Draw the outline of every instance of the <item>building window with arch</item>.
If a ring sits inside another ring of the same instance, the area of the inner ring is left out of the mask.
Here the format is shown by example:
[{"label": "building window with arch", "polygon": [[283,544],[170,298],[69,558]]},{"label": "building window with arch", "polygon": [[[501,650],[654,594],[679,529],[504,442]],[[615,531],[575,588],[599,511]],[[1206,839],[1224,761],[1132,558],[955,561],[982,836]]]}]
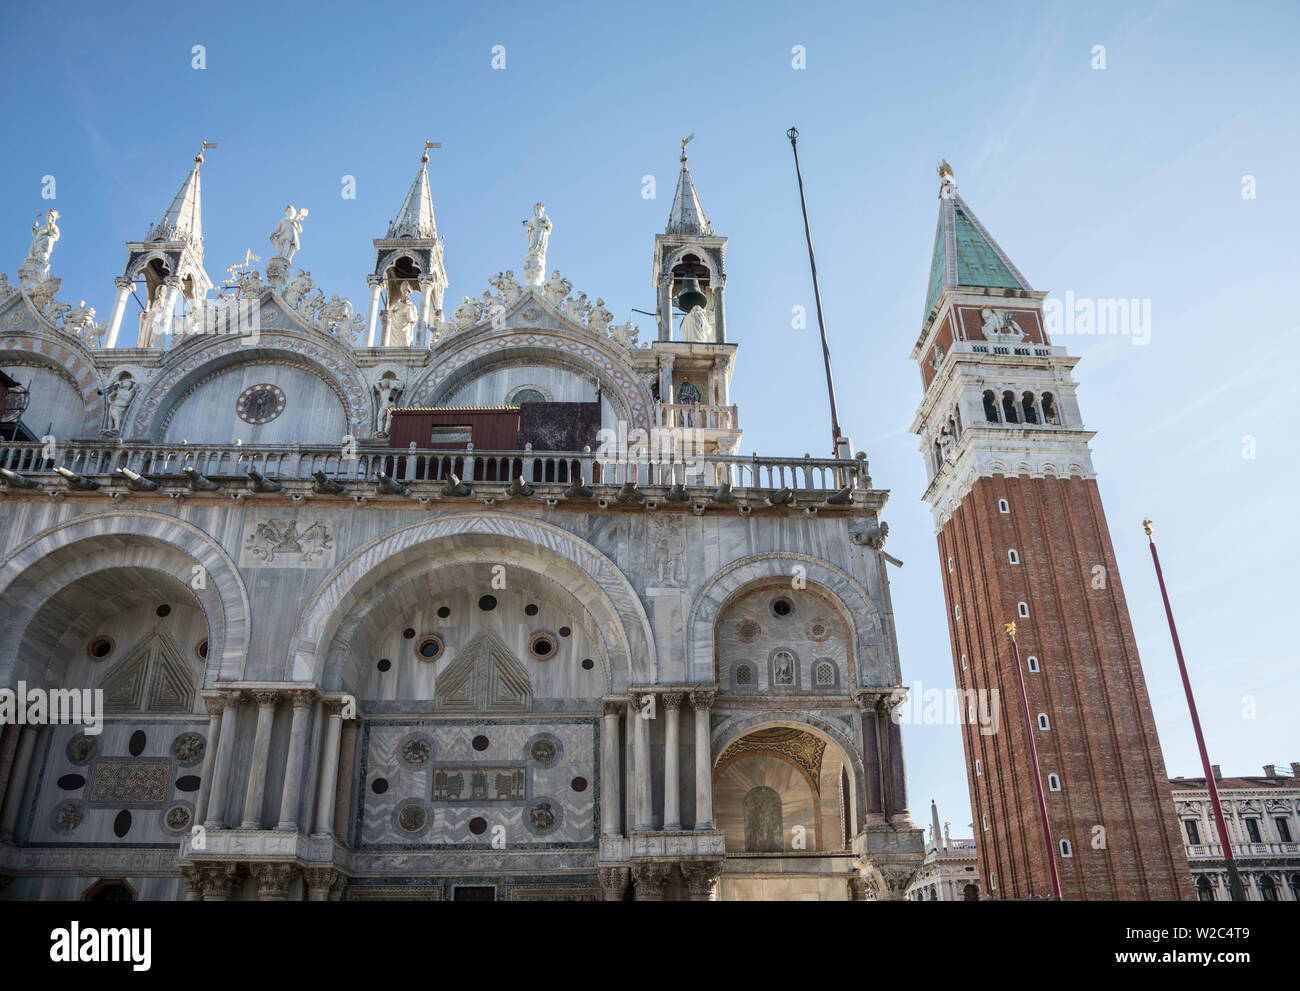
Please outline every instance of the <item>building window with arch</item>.
[{"label": "building window with arch", "polygon": [[947,560],[948,568],[949,573],[952,573],[954,569],[954,560],[950,555]]},{"label": "building window with arch", "polygon": [[1199,901],[1207,902],[1216,900],[1213,882],[1207,877],[1203,875],[1196,879],[1197,896]]},{"label": "building window with arch", "polygon": [[1017,415],[1016,406],[1016,401],[1014,393],[1009,390],[1003,392],[1002,404],[1005,422],[1010,423],[1018,423],[1019,419]]},{"label": "building window with arch", "polygon": [[967,658],[967,654],[962,654],[960,659],[961,669],[966,671],[968,666]]},{"label": "building window with arch", "polygon": [[1050,723],[1049,718],[1046,713],[1039,713],[1037,716],[1037,721],[1039,729],[1045,731],[1050,729]]},{"label": "building window with arch", "polygon": [[1010,514],[1009,502],[1005,499],[998,499],[998,510],[1000,514]]},{"label": "building window with arch", "polygon": [[541,403],[549,400],[537,387],[525,386],[512,391],[507,400],[507,405],[520,405],[524,403]]},{"label": "building window with arch", "polygon": [[1059,845],[1060,853],[1062,858],[1072,858],[1072,845],[1069,839],[1059,839]]},{"label": "building window with arch", "polygon": [[1038,424],[1038,418],[1034,395],[1032,392],[1027,391],[1022,394],[1021,406],[1023,414],[1024,422],[1030,424]]},{"label": "building window with arch", "polygon": [[1062,790],[1061,783],[1059,776],[1054,773],[1049,773],[1047,777],[1049,791],[1058,792]]},{"label": "building window with arch", "polygon": [[734,675],[734,684],[739,687],[749,687],[753,685],[753,669],[747,664],[741,664],[736,667]]},{"label": "building window with arch", "polygon": [[1044,392],[1041,397],[1041,404],[1044,422],[1049,425],[1059,425],[1059,415],[1057,411],[1054,399],[1050,392]]},{"label": "building window with arch", "polygon": [[983,394],[983,405],[986,421],[990,423],[996,423],[1000,422],[1000,418],[998,414],[997,403],[995,393],[991,390],[985,390]]},{"label": "building window with arch", "polygon": [[821,661],[815,667],[814,679],[816,686],[823,687],[834,686],[836,682],[835,669],[833,664],[828,661]]},{"label": "building window with arch", "polygon": [[1017,565],[1020,563],[1020,559],[1017,550],[1013,549],[1008,549],[1008,560],[1011,565]]},{"label": "building window with arch", "polygon": [[778,650],[773,653],[770,660],[771,670],[771,676],[770,683],[775,687],[796,687],[798,683],[798,666],[797,661],[793,653],[787,650]]},{"label": "building window with arch", "polygon": [[1027,658],[1027,668],[1032,673],[1038,673],[1040,669],[1039,661],[1037,657],[1033,655],[1029,655]]},{"label": "building window with arch", "polygon": [[1279,892],[1271,877],[1267,874],[1261,874],[1257,882],[1261,901],[1279,901]]},{"label": "building window with arch", "polygon": [[975,764],[977,776],[982,775],[982,765],[980,759],[976,759]]},{"label": "building window with arch", "polygon": [[1018,603],[1017,608],[1019,618],[1029,618],[1029,607],[1024,601]]},{"label": "building window with arch", "polygon": [[1288,880],[1292,895],[1294,901],[1300,902],[1300,873],[1293,873]]},{"label": "building window with arch", "polygon": [[985,831],[989,830],[989,820],[987,814],[982,816],[982,826]]},{"label": "building window with arch", "polygon": [[990,885],[990,890],[993,891],[997,890],[996,887],[996,879],[995,872],[991,871],[989,875]]}]

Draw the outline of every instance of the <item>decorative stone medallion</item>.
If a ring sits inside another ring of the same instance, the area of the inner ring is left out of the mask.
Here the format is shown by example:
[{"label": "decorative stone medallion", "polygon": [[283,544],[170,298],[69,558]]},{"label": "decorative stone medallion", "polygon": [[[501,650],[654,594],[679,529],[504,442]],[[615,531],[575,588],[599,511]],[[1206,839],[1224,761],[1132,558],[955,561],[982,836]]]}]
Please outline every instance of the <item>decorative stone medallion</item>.
[{"label": "decorative stone medallion", "polygon": [[203,758],[206,745],[204,739],[196,733],[186,733],[177,737],[172,746],[172,751],[179,764],[186,766],[193,765]]},{"label": "decorative stone medallion", "polygon": [[805,628],[805,632],[808,638],[813,641],[818,643],[823,642],[831,637],[831,628],[829,622],[823,618],[819,617],[810,621]]},{"label": "decorative stone medallion", "polygon": [[741,642],[750,643],[755,641],[761,633],[761,626],[752,620],[743,620],[737,626],[737,637]]},{"label": "decorative stone medallion", "polygon": [[84,764],[93,759],[98,750],[98,741],[92,737],[83,734],[75,737],[69,742],[66,752],[69,760],[75,764]]},{"label": "decorative stone medallion", "polygon": [[431,743],[426,739],[421,737],[416,737],[407,740],[402,746],[402,757],[407,763],[417,766],[425,764],[430,758],[432,751]]},{"label": "decorative stone medallion", "polygon": [[164,816],[164,823],[167,829],[177,832],[183,831],[190,826],[192,819],[192,813],[186,805],[175,805],[167,810]]},{"label": "decorative stone medallion", "polygon": [[246,422],[256,425],[266,423],[275,419],[284,411],[287,401],[285,394],[278,386],[270,383],[261,383],[249,387],[242,392],[236,401],[236,413]]},{"label": "decorative stone medallion", "polygon": [[530,754],[533,759],[543,763],[547,763],[553,760],[557,752],[555,745],[552,741],[543,739],[536,742],[531,747]]},{"label": "decorative stone medallion", "polygon": [[68,802],[59,807],[55,812],[53,818],[55,829],[64,832],[72,832],[83,822],[85,815],[85,806],[77,802]]},{"label": "decorative stone medallion", "polygon": [[525,816],[524,823],[529,832],[538,836],[543,836],[554,832],[560,825],[562,818],[562,810],[560,804],[554,799],[547,797],[541,797],[528,806]]},{"label": "decorative stone medallion", "polygon": [[398,811],[398,824],[404,831],[411,832],[419,831],[425,824],[427,820],[427,814],[424,808],[417,804],[409,804]]},{"label": "decorative stone medallion", "polygon": [[93,805],[153,805],[165,802],[169,793],[170,761],[153,760],[133,761],[102,759],[94,765],[87,801]]},{"label": "decorative stone medallion", "polygon": [[526,756],[531,760],[541,765],[549,767],[558,761],[563,751],[563,746],[559,738],[550,733],[540,733],[530,738],[525,745]]}]

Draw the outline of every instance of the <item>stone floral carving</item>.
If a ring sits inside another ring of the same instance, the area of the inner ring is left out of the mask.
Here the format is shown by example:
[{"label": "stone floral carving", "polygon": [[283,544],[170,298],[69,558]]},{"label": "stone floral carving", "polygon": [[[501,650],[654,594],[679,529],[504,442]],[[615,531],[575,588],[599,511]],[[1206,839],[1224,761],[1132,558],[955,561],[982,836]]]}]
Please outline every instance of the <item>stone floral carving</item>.
[{"label": "stone floral carving", "polygon": [[79,803],[69,802],[60,807],[55,816],[55,823],[58,829],[65,832],[70,832],[74,830],[83,822],[85,815],[85,807]]},{"label": "stone floral carving", "polygon": [[421,739],[413,739],[406,742],[402,748],[402,757],[408,763],[414,765],[422,765],[427,762],[431,754],[431,747],[428,741]]},{"label": "stone floral carving", "polygon": [[69,759],[77,763],[85,763],[93,759],[98,750],[98,743],[95,738],[85,735],[81,735],[71,740],[68,746],[67,752]]},{"label": "stone floral carving", "polygon": [[190,825],[192,817],[190,811],[184,806],[178,806],[173,807],[166,812],[165,817],[166,826],[170,829],[177,831],[183,830]]},{"label": "stone floral carving", "polygon": [[245,546],[248,556],[267,565],[294,554],[303,565],[313,563],[323,556],[333,545],[332,538],[323,522],[315,522],[299,534],[297,520],[269,520],[256,523],[255,531],[248,536]]}]

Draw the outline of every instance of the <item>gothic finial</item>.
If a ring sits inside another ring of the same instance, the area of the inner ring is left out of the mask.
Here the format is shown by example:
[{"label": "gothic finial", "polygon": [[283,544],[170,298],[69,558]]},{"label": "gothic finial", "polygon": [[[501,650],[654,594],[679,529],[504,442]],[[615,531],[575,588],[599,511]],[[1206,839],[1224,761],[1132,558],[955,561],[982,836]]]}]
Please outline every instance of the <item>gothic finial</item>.
[{"label": "gothic finial", "polygon": [[942,159],[936,170],[940,177],[951,179],[953,178],[953,171],[946,159]]},{"label": "gothic finial", "polygon": [[201,148],[199,152],[195,157],[194,161],[199,164],[204,162],[203,152],[209,149],[213,149],[217,147],[217,142],[201,141]]},{"label": "gothic finial", "polygon": [[682,145],[680,161],[685,164],[687,160],[686,150],[686,145],[695,138],[693,131],[691,134],[681,140],[681,147]]},{"label": "gothic finial", "polygon": [[424,149],[421,158],[422,163],[426,163],[429,161],[428,150],[432,148],[436,149],[441,147],[440,143],[427,140],[424,143]]}]

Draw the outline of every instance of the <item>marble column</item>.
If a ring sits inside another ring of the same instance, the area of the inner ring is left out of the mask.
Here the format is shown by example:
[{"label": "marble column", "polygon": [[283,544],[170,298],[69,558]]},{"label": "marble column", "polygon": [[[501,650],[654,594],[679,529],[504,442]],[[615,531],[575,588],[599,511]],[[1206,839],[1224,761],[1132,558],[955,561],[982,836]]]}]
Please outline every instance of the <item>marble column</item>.
[{"label": "marble column", "polygon": [[887,696],[877,696],[876,703],[875,723],[878,764],[876,772],[879,778],[881,791],[881,807],[885,820],[892,818],[894,809],[893,778],[891,771],[891,737],[889,731],[890,710]]},{"label": "marble column", "polygon": [[204,822],[212,786],[212,779],[221,733],[224,699],[219,696],[203,698],[209,716],[209,723],[201,771],[200,788],[197,798],[193,820],[196,824]]},{"label": "marble column", "polygon": [[251,759],[241,829],[261,829],[271,734],[278,693],[273,691],[254,691],[252,695],[258,706],[254,746]]},{"label": "marble column", "polygon": [[[634,830],[644,832],[651,830],[652,824],[650,805],[651,792],[649,730],[649,718],[653,710],[653,697],[640,692],[633,692],[630,697],[629,719],[631,719],[634,739],[635,766],[633,790],[635,798],[634,805]],[[647,697],[651,701],[647,709]]]},{"label": "marble column", "polygon": [[429,276],[423,276],[418,279],[418,286],[421,296],[417,333],[413,335],[412,344],[428,346],[429,342],[428,337],[430,330],[431,315],[433,311],[433,298],[434,279]]},{"label": "marble column", "polygon": [[171,276],[166,279],[161,290],[165,292],[163,311],[163,324],[156,333],[153,343],[154,347],[161,347],[159,339],[172,333],[172,326],[174,318],[174,311],[177,299],[181,292],[181,282],[179,277]]},{"label": "marble column", "polygon": [[306,741],[308,720],[314,693],[306,690],[289,692],[292,710],[288,757],[279,818],[276,829],[295,831],[297,827],[306,757]]},{"label": "marble column", "polygon": [[341,713],[342,702],[337,699],[325,699],[322,704],[327,717],[321,761],[321,770],[313,835],[333,837],[333,816],[336,792],[342,718]]},{"label": "marble column", "polygon": [[110,317],[107,332],[103,344],[103,348],[115,348],[124,316],[127,300],[132,290],[132,280],[125,277],[117,277],[115,281],[117,291]]},{"label": "marble column", "polygon": [[221,731],[212,777],[211,793],[209,798],[205,825],[209,828],[219,829],[224,828],[224,817],[228,791],[228,783],[231,772],[232,754],[238,722],[239,706],[243,699],[242,692],[234,691],[225,696]]},{"label": "marble column", "polygon": [[713,830],[713,791],[710,731],[710,711],[716,694],[711,691],[690,692],[690,699],[694,712],[695,746],[695,776],[696,798],[695,830]]},{"label": "marble column", "polygon": [[23,799],[38,732],[40,727],[31,725],[23,725],[5,794],[3,810],[0,814],[0,839],[11,840],[15,836],[19,814]]},{"label": "marble column", "polygon": [[603,731],[601,751],[601,791],[602,835],[609,837],[622,836],[622,818],[620,804],[619,718],[624,704],[617,701],[605,700],[603,707]]},{"label": "marble column", "polygon": [[334,825],[334,834],[346,843],[348,832],[348,819],[351,803],[355,765],[356,743],[360,723],[359,719],[346,719],[342,725],[339,762],[337,774]]},{"label": "marble column", "polygon": [[889,755],[888,771],[891,785],[891,800],[889,814],[890,821],[910,828],[915,825],[909,811],[903,750],[901,724],[893,715],[902,699],[890,705],[886,713],[886,728],[889,739]]},{"label": "marble column", "polygon": [[367,326],[366,347],[375,347],[378,324],[379,310],[379,299],[383,281],[382,277],[375,275],[367,276],[367,282],[369,289],[369,299],[367,313]]},{"label": "marble column", "polygon": [[859,832],[867,826],[884,822],[880,753],[878,744],[877,717],[875,703],[876,693],[868,691],[857,691],[853,697],[859,709],[862,728],[862,745],[864,792],[861,805],[865,813],[865,820],[856,825]]},{"label": "marble column", "polygon": [[664,811],[663,830],[681,830],[679,768],[679,712],[683,698],[682,693],[666,693],[659,698],[665,715]]}]

